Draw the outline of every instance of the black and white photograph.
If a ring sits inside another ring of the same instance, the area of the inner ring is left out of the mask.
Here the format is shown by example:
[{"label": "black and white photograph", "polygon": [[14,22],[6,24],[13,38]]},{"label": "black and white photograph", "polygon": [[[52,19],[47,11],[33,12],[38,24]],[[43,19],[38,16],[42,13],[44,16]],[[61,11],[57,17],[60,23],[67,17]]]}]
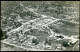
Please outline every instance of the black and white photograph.
[{"label": "black and white photograph", "polygon": [[1,27],[0,31],[1,31],[0,37],[1,45],[1,51],[79,51],[79,41],[80,43],[79,38],[80,40],[79,35],[79,1],[1,1]]}]

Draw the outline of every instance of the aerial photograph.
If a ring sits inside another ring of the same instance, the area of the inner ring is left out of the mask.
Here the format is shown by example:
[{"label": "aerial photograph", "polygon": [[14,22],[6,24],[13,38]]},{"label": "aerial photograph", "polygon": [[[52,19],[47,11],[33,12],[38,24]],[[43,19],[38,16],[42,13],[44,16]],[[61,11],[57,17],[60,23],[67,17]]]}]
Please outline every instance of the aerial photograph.
[{"label": "aerial photograph", "polygon": [[1,1],[1,29],[0,27],[1,35],[0,33],[1,48],[0,50],[3,51],[79,51],[79,41],[80,43],[79,38],[80,40],[79,35],[79,1]]}]

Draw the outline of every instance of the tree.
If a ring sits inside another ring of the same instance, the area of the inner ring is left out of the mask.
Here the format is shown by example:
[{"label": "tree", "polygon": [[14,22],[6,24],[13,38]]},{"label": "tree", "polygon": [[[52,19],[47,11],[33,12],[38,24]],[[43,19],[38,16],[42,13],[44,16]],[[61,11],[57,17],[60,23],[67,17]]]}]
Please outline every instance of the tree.
[{"label": "tree", "polygon": [[4,34],[1,28],[0,30],[0,35],[1,33],[0,38],[0,40],[2,40],[8,37],[6,36],[8,35],[4,35],[6,34],[6,30]]},{"label": "tree", "polygon": [[32,41],[33,44],[34,42],[36,46],[38,43],[39,43],[37,38],[33,38]]}]

